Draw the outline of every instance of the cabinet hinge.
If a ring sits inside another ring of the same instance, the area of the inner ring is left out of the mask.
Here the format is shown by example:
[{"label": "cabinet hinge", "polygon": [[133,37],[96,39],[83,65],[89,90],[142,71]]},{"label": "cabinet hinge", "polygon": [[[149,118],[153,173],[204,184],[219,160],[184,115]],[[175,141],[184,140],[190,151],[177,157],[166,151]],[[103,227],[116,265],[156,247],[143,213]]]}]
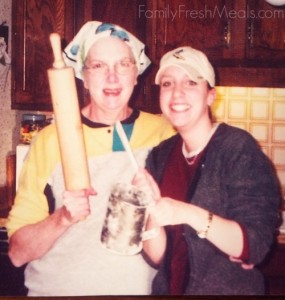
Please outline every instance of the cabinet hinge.
[{"label": "cabinet hinge", "polygon": [[254,22],[253,20],[249,20],[248,25],[247,32],[247,36],[249,47],[252,48],[254,47]]},{"label": "cabinet hinge", "polygon": [[155,32],[154,37],[154,45],[157,45],[157,34]]},{"label": "cabinet hinge", "polygon": [[226,48],[230,48],[231,34],[231,25],[230,20],[227,20],[227,22],[225,26],[224,27],[224,47]]}]

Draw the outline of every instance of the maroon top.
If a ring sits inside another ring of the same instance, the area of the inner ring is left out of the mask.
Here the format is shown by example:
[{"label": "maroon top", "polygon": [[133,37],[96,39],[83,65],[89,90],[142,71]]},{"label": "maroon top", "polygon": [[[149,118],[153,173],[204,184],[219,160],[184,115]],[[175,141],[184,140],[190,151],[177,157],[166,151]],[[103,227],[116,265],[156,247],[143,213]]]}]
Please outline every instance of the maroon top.
[{"label": "maroon top", "polygon": [[[188,190],[194,178],[195,173],[199,166],[202,157],[205,151],[204,150],[192,158],[188,159],[186,163],[186,159],[182,153],[182,139],[180,139],[171,152],[168,162],[165,168],[160,187],[162,197],[169,197],[181,201],[186,202]],[[168,242],[167,246],[168,248],[166,260],[167,260],[167,268],[169,287],[169,295],[179,295],[183,294],[188,281],[190,268],[189,263],[187,246],[183,232],[183,224],[180,225],[166,226]],[[244,246],[242,254],[238,259],[245,260],[248,258],[248,243],[245,232],[242,227],[244,239]]]}]

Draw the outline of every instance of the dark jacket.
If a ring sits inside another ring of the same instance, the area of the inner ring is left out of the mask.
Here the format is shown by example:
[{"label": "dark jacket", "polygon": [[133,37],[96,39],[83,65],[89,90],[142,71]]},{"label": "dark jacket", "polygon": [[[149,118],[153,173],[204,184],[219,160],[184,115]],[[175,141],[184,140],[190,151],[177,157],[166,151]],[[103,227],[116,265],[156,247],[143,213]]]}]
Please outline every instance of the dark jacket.
[{"label": "dark jacket", "polygon": [[[249,247],[249,263],[256,265],[263,261],[274,240],[278,221],[278,207],[280,203],[280,188],[275,172],[270,161],[260,148],[252,136],[245,131],[222,123],[218,128],[206,148],[206,153],[203,159],[196,178],[196,183],[189,188],[188,201],[196,205],[204,208],[222,217],[234,220],[244,227],[247,235]],[[189,281],[185,294],[198,295],[237,295],[264,294],[263,276],[258,269],[244,270],[240,264],[231,262],[228,257],[206,239],[200,239],[192,228],[185,225],[184,230],[189,252],[190,268]],[[175,144],[181,137],[177,135],[158,145],[150,154],[147,161],[147,168],[159,183],[161,178],[171,150]],[[167,294],[167,272],[163,262],[153,282],[153,294]]]}]

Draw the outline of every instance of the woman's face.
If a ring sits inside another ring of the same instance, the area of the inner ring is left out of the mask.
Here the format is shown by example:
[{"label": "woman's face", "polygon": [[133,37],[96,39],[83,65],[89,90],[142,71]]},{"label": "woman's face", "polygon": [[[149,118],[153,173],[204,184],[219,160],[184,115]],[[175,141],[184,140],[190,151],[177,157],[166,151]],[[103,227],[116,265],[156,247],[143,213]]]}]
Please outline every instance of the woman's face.
[{"label": "woman's face", "polygon": [[84,85],[89,91],[92,101],[96,104],[96,108],[108,113],[117,112],[127,107],[130,98],[137,81],[138,71],[131,50],[127,44],[119,39],[114,37],[107,37],[99,40],[91,47],[88,53],[83,71]]},{"label": "woman's face", "polygon": [[160,106],[163,113],[178,131],[181,131],[193,128],[201,122],[208,122],[210,117],[208,111],[209,107],[213,102],[215,98],[215,89],[209,89],[207,81],[197,83],[191,80],[185,71],[175,66],[170,66],[165,69],[160,78]]}]

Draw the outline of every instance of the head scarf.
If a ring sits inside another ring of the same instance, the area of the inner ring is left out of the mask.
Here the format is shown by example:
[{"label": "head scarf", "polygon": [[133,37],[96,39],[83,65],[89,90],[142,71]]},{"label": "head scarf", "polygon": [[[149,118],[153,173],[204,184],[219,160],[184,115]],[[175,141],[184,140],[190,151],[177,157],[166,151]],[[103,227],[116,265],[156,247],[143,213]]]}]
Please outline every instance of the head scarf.
[{"label": "head scarf", "polygon": [[149,59],[145,53],[145,45],[133,35],[124,29],[117,25],[109,23],[104,23],[97,21],[90,21],[85,24],[70,43],[63,51],[63,57],[66,65],[74,68],[76,77],[82,80],[82,71],[84,64],[86,58],[89,50],[94,43],[101,38],[110,36],[112,37],[116,37],[127,43],[128,46],[130,47],[135,59],[139,74],[142,74],[144,71],[151,63]]}]

